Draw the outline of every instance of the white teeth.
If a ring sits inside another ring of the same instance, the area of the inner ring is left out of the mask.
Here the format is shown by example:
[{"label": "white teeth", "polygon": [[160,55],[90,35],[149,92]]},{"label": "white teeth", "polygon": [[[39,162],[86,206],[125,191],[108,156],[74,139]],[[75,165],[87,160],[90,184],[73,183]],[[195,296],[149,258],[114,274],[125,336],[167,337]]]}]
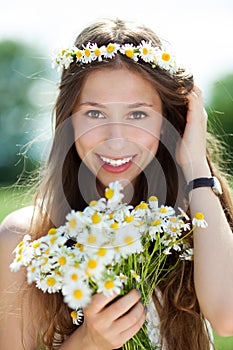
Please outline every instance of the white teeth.
[{"label": "white teeth", "polygon": [[100,155],[101,160],[102,160],[106,163],[110,165],[115,167],[120,166],[127,163],[131,161],[133,157],[132,156],[130,157],[125,158],[121,159],[117,159],[117,160],[112,159],[101,156]]}]

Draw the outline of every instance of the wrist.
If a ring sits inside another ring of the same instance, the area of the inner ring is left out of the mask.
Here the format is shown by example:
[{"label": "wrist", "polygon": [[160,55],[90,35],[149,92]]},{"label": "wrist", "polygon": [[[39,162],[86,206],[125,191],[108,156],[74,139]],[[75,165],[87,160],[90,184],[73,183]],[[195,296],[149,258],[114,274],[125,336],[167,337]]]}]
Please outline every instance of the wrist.
[{"label": "wrist", "polygon": [[206,177],[207,178],[212,176],[210,168],[206,160],[205,162],[199,163],[195,163],[185,165],[187,166],[182,167],[182,170],[184,174],[185,179],[187,183],[191,181],[196,178]]}]

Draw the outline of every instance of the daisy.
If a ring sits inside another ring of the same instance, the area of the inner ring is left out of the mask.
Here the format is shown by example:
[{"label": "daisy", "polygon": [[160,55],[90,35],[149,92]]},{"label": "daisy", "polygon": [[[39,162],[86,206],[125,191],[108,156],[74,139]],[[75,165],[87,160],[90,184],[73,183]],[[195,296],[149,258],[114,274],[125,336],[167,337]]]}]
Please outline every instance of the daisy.
[{"label": "daisy", "polygon": [[83,283],[82,281],[78,281],[77,283],[65,284],[62,289],[62,293],[64,296],[64,300],[68,305],[71,309],[75,309],[82,308],[86,307],[89,302],[90,302],[92,293],[91,290],[88,285]]},{"label": "daisy", "polygon": [[61,288],[61,279],[59,275],[52,273],[46,276],[42,276],[38,279],[36,281],[36,287],[40,289],[45,293],[46,292],[50,293],[54,293],[58,292]]},{"label": "daisy", "polygon": [[169,52],[165,50],[161,50],[159,53],[158,60],[158,64],[162,69],[169,70],[171,66],[172,68],[174,65],[174,59],[173,55]]},{"label": "daisy", "polygon": [[99,258],[98,258],[94,255],[85,260],[81,266],[85,272],[86,276],[91,277],[93,276],[97,278],[100,276],[103,271],[105,266],[104,265]]},{"label": "daisy", "polygon": [[139,48],[138,46],[140,52],[139,55],[143,61],[148,62],[149,62],[153,61],[154,51],[153,47],[152,46],[151,41],[147,42],[143,40],[139,46]]},{"label": "daisy", "polygon": [[138,54],[140,53],[136,52],[135,46],[134,48],[133,44],[124,44],[126,45],[122,45],[120,49],[120,52],[125,55],[129,58],[133,59],[134,61],[138,61]]},{"label": "daisy", "polygon": [[201,212],[197,212],[194,216],[193,221],[192,219],[192,224],[195,226],[203,228],[206,228],[208,225],[206,221],[203,213]]},{"label": "daisy", "polygon": [[193,261],[194,259],[194,252],[193,248],[190,248],[186,249],[186,250],[182,252],[183,253],[179,255],[180,259],[185,260]]},{"label": "daisy", "polygon": [[115,294],[120,294],[122,286],[122,282],[117,278],[111,276],[112,277],[108,276],[110,277],[106,277],[105,279],[98,282],[98,288],[97,292],[102,292],[107,296],[111,296]]},{"label": "daisy", "polygon": [[141,280],[140,275],[137,274],[134,270],[130,270],[132,277],[138,282],[142,281]]},{"label": "daisy", "polygon": [[89,63],[93,61],[94,57],[94,55],[91,49],[91,44],[90,42],[86,45],[87,46],[83,45],[83,48],[82,52],[83,54],[81,58],[81,62],[84,63]]},{"label": "daisy", "polygon": [[81,308],[76,309],[78,310],[73,310],[70,315],[71,315],[72,321],[73,319],[73,324],[77,325],[78,326],[82,324],[83,322],[84,316],[83,312]]},{"label": "daisy", "polygon": [[114,57],[117,53],[120,48],[120,45],[115,43],[109,43],[104,49],[104,57],[106,58],[110,58],[110,59]]},{"label": "daisy", "polygon": [[102,61],[102,56],[105,54],[106,48],[105,46],[101,46],[100,49],[96,43],[95,43],[91,45],[90,48],[93,54],[93,60],[97,60],[96,59],[99,61]]},{"label": "daisy", "polygon": [[70,285],[68,284],[76,283],[80,281],[84,281],[86,278],[86,277],[82,269],[83,268],[72,266],[66,266],[66,267],[64,270],[64,276],[63,281],[65,285]]},{"label": "daisy", "polygon": [[143,248],[141,240],[141,235],[139,229],[133,225],[129,225],[121,228],[118,233],[114,242],[114,247],[119,247],[119,251],[122,256],[125,257],[130,254],[142,252]]},{"label": "daisy", "polygon": [[107,208],[112,210],[116,209],[123,198],[125,196],[120,192],[124,189],[123,188],[119,181],[115,181],[115,182],[110,183],[108,188],[106,188],[105,192],[105,196],[107,200]]}]

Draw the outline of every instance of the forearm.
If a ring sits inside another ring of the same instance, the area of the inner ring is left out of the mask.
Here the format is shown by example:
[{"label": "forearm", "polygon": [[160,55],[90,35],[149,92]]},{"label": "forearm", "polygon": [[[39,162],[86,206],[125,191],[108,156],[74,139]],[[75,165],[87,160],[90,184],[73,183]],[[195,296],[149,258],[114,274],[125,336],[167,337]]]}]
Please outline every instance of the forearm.
[{"label": "forearm", "polygon": [[196,228],[194,232],[194,276],[196,292],[202,312],[210,321],[213,327],[217,330],[222,327],[225,329],[229,328],[229,333],[233,332],[233,241],[233,237],[232,232],[226,218],[219,199],[213,192],[211,188],[197,188],[191,192],[190,199],[190,207],[192,216],[198,211],[203,212],[208,225],[206,229]]}]

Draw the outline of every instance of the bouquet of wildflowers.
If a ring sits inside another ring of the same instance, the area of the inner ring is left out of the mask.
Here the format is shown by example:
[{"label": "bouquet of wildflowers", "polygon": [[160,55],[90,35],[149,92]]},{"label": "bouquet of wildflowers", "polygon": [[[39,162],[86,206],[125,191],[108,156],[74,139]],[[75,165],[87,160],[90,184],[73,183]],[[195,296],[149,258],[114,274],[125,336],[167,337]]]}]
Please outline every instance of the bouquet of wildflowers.
[{"label": "bouquet of wildflowers", "polygon": [[[147,202],[142,202],[135,207],[123,203],[122,187],[119,182],[112,182],[105,191],[105,197],[90,203],[83,212],[72,211],[67,215],[65,225],[50,229],[47,235],[33,241],[29,235],[25,235],[23,240],[14,250],[15,258],[10,267],[12,271],[17,271],[22,266],[26,266],[28,283],[35,282],[36,286],[44,292],[51,293],[61,292],[64,297],[64,301],[72,310],[71,315],[74,323],[78,325],[83,318],[82,310],[90,301],[93,294],[102,292],[107,296],[114,294],[123,295],[135,288],[142,292],[142,302],[147,306],[158,282],[168,274],[175,266],[165,267],[165,263],[168,255],[176,250],[178,258],[177,263],[182,259],[193,260],[193,248],[188,244],[187,237],[196,225],[205,227],[207,224],[202,213],[197,213],[192,221],[193,226],[191,230],[189,219],[181,208],[178,216],[172,207],[158,205],[158,199],[152,195]],[[123,350],[156,349],[155,344],[148,333],[149,327],[148,319],[139,332],[123,346]]]}]

